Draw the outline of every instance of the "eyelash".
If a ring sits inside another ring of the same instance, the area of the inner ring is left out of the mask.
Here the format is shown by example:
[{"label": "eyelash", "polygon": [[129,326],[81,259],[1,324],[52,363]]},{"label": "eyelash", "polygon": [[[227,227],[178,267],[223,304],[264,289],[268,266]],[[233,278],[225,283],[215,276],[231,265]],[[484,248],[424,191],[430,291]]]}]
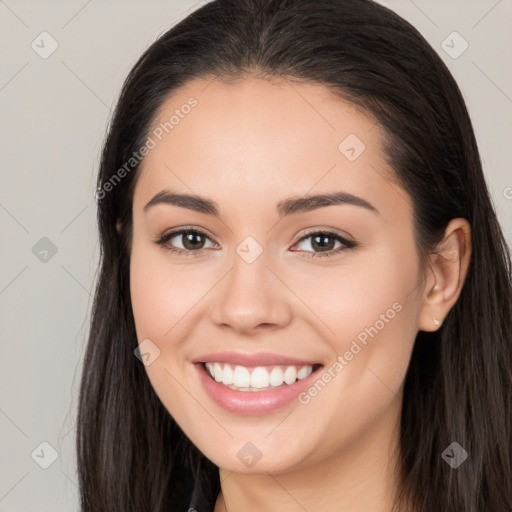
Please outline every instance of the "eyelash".
[{"label": "eyelash", "polygon": [[[200,230],[193,228],[180,228],[180,229],[172,231],[163,235],[158,239],[153,242],[157,245],[161,246],[164,250],[169,251],[178,255],[193,256],[201,256],[207,249],[200,249],[195,251],[191,250],[177,248],[167,245],[168,241],[178,235],[191,234],[198,234],[209,239],[211,238],[205,233]],[[341,252],[347,249],[351,249],[357,247],[357,243],[351,240],[346,239],[334,232],[325,230],[313,230],[315,231],[310,231],[303,235],[294,245],[296,245],[306,239],[312,237],[312,235],[318,235],[334,239],[342,243],[344,247],[340,247],[326,252],[317,252],[305,251],[312,254],[306,258],[322,258],[332,256]]]}]

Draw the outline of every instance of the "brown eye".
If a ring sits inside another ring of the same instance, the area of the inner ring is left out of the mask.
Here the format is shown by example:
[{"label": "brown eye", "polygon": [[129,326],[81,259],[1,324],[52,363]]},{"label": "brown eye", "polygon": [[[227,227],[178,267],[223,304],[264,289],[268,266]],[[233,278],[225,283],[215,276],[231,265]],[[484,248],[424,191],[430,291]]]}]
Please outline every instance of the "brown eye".
[{"label": "brown eye", "polygon": [[205,242],[203,235],[196,232],[188,232],[180,234],[182,243],[185,249],[191,250],[198,249],[202,249]]},{"label": "brown eye", "polygon": [[336,241],[333,237],[322,235],[318,235],[311,237],[312,241],[311,242],[311,246],[316,250],[322,251],[326,250],[328,251],[334,249]]},{"label": "brown eye", "polygon": [[167,250],[181,254],[193,254],[191,253],[201,254],[206,249],[205,244],[212,240],[206,234],[198,230],[192,229],[181,229],[179,230],[173,231],[164,235],[158,240],[155,243],[162,246]]},{"label": "brown eye", "polygon": [[[305,241],[309,241],[304,244],[306,247],[305,252],[312,252],[311,257],[316,257],[331,256],[339,253],[346,249],[354,248],[357,245],[354,241],[348,240],[333,232],[317,231],[316,232],[312,232],[301,238],[297,245],[299,245]],[[307,251],[308,245],[313,251]],[[340,244],[336,247],[336,243]]]}]

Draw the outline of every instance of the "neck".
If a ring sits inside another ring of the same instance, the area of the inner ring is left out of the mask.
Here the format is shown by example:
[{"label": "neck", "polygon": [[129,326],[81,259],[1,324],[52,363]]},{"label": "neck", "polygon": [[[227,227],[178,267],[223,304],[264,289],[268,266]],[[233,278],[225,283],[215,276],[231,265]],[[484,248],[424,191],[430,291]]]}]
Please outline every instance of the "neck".
[{"label": "neck", "polygon": [[361,512],[391,512],[394,498],[399,487],[399,480],[396,468],[398,453],[398,440],[401,400],[395,399],[384,416],[366,431],[360,434],[349,444],[335,451],[328,457],[315,464],[304,465],[284,474],[241,474],[220,469],[221,492],[216,503],[215,512],[254,512],[264,510],[270,512],[295,512],[300,509],[310,512],[335,512],[357,510]]}]

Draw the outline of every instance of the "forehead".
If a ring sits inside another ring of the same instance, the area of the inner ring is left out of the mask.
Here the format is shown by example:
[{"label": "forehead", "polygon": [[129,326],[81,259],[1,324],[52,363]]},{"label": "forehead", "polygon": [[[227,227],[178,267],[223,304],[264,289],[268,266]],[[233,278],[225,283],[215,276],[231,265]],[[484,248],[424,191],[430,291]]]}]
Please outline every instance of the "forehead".
[{"label": "forehead", "polygon": [[326,86],[281,79],[266,80],[250,78],[230,84],[214,80],[199,79],[191,81],[171,95],[161,106],[149,132],[154,144],[140,166],[135,201],[143,195],[145,199],[166,187],[199,194],[218,197],[220,201],[234,199],[236,194],[247,193],[254,200],[265,198],[305,194],[309,190],[315,188],[315,192],[323,192],[342,187],[354,191],[363,184],[369,192],[378,190],[385,176],[390,170],[385,160],[382,145],[383,134],[376,122],[349,103],[338,98]]}]

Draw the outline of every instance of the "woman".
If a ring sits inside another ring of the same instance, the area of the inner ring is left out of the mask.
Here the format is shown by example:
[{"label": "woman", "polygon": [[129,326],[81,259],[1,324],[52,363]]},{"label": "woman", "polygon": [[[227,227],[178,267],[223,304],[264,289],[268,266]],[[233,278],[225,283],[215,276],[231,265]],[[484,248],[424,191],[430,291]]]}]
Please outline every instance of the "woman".
[{"label": "woman", "polygon": [[97,189],[101,265],[82,380],[77,435],[78,466],[82,511],[340,511],[426,511],[503,512],[512,510],[511,362],[512,300],[509,253],[485,184],[473,130],[461,93],[443,62],[415,29],[394,13],[368,0],[215,0],[189,15],[148,48],[127,77],[103,149]]}]

